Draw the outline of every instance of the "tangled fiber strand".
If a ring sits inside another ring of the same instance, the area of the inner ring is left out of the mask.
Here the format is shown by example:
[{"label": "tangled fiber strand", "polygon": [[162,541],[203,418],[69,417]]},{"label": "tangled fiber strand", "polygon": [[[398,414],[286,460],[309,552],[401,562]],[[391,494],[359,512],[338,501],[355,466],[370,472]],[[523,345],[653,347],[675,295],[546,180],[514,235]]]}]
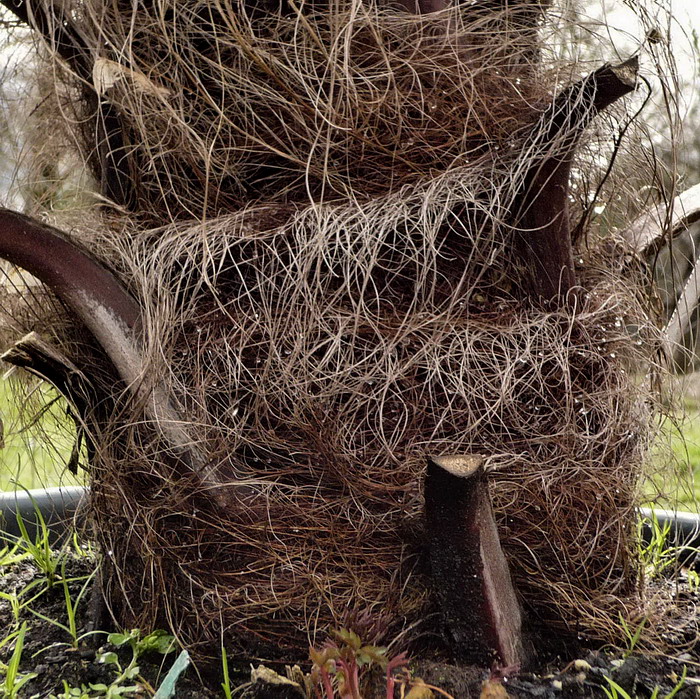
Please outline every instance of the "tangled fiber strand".
[{"label": "tangled fiber strand", "polygon": [[[437,628],[423,552],[422,481],[427,455],[468,452],[487,456],[494,502],[515,581],[529,607],[548,623],[614,641],[620,612],[630,619],[643,613],[634,549],[633,510],[652,419],[652,397],[645,380],[656,335],[623,251],[611,245],[606,227],[588,226],[582,243],[577,306],[553,310],[538,309],[526,296],[529,273],[517,251],[514,211],[531,167],[565,144],[566,134],[541,143],[549,125],[541,118],[559,82],[571,82],[571,71],[539,65],[541,3],[459,5],[417,17],[397,7],[355,2],[270,6],[215,2],[158,4],[133,11],[131,4],[82,2],[64,8],[85,45],[90,76],[56,71],[85,97],[74,115],[63,114],[98,182],[119,174],[135,195],[99,224],[81,221],[73,233],[116,272],[142,306],[148,371],[143,381],[165,383],[175,397],[191,436],[218,477],[214,493],[181,470],[140,404],[120,389],[68,318],[52,338],[78,364],[88,351],[96,393],[107,398],[90,413],[92,503],[98,536],[109,559],[105,574],[109,597],[122,623],[145,628],[167,621],[185,644],[201,653],[218,644],[222,630],[242,653],[303,653],[310,638],[344,622],[348,611],[385,616],[384,639],[433,633]],[[109,162],[94,135],[107,103],[120,116],[122,144]],[[59,312],[36,303],[13,322],[47,328]],[[593,204],[587,197],[605,167],[587,169],[575,218]],[[60,24],[54,4],[35,4]],[[611,210],[620,190],[610,187]]]}]

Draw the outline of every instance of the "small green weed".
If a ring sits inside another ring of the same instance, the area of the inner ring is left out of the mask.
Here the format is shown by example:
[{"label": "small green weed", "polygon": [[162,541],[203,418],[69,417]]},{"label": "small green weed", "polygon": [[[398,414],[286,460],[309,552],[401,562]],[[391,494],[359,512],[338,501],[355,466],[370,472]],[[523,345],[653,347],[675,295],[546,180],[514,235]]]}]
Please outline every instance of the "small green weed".
[{"label": "small green weed", "polygon": [[[22,561],[29,557],[29,553],[25,552],[19,552],[19,547],[16,542],[11,546],[4,546],[0,551],[0,570],[5,567],[13,565]],[[15,626],[19,627],[19,621],[20,611],[23,605],[20,602],[19,596],[16,592],[10,593],[4,592],[0,592],[0,598],[8,602],[13,616]]]},{"label": "small green weed", "polygon": [[[648,579],[656,578],[669,568],[677,563],[676,549],[669,546],[669,537],[672,525],[667,521],[662,526],[652,509],[651,517],[640,518],[638,531],[639,551],[639,556]],[[648,524],[651,534],[648,544],[644,542],[642,533],[643,527]]]},{"label": "small green weed", "polygon": [[622,614],[619,614],[620,625],[624,634],[626,642],[626,647],[622,658],[627,658],[632,655],[637,645],[645,627],[648,621],[647,617],[643,618],[635,629],[631,629]]},{"label": "small green weed", "polygon": [[134,629],[128,632],[110,634],[108,638],[109,643],[117,647],[129,646],[135,659],[147,653],[155,653],[166,655],[177,649],[177,643],[174,637],[163,630],[157,630],[147,635],[142,637],[140,630]]},{"label": "small green weed", "polygon": [[[113,696],[120,696],[127,691],[117,691],[124,682],[130,681],[139,677],[140,669],[138,665],[138,660],[144,653],[159,653],[165,655],[175,650],[177,645],[173,636],[161,630],[153,632],[143,637],[138,629],[134,629],[129,632],[123,633],[113,633],[108,636],[108,642],[118,648],[128,646],[131,650],[131,658],[126,667],[122,666],[116,653],[112,652],[103,653],[100,659],[101,663],[114,665],[118,674],[117,678],[113,681],[111,686],[97,685],[92,688],[106,691],[105,697],[109,699]],[[128,688],[141,691],[145,681],[140,678],[142,685]],[[120,689],[127,690],[126,686]],[[110,688],[114,688],[110,694]]]},{"label": "small green weed", "polygon": [[10,593],[0,592],[0,599],[3,599],[8,602],[12,613],[15,627],[19,626],[20,611],[22,607],[20,603],[19,598],[16,592]]},{"label": "small green weed", "polygon": [[385,671],[386,683],[386,697],[393,697],[396,683],[394,672],[406,665],[407,661],[405,653],[389,659],[387,648],[371,645],[363,645],[358,635],[352,631],[341,629],[333,632],[335,640],[328,643],[320,650],[310,649],[310,657],[313,663],[310,679],[312,687],[319,697],[323,691],[323,699],[334,699],[337,695],[343,699],[362,699],[360,691],[361,674],[376,665]]},{"label": "small green weed", "polygon": [[[639,519],[638,538],[639,543],[638,552],[640,561],[644,567],[644,572],[649,581],[670,572],[677,573],[680,566],[679,561],[690,555],[700,553],[698,549],[688,546],[670,545],[671,523],[667,520],[662,526],[652,508],[650,516]],[[688,586],[691,591],[696,591],[700,582],[700,577],[695,571],[689,570],[687,576]],[[643,530],[645,526],[649,528],[650,534],[648,544],[643,541]]]},{"label": "small green weed", "polygon": [[606,676],[605,679],[608,683],[610,687],[602,687],[608,699],[633,699],[626,690],[613,680]]},{"label": "small green weed", "polygon": [[221,685],[222,689],[224,693],[225,699],[232,699],[232,690],[230,682],[228,662],[226,650],[222,644],[222,659],[223,681]]},{"label": "small green weed", "polygon": [[116,699],[135,695],[142,696],[145,690],[152,696],[155,692],[148,682],[141,677],[138,661],[143,654],[156,652],[165,655],[176,649],[177,645],[174,637],[163,631],[156,631],[143,637],[137,628],[127,632],[109,634],[108,639],[109,643],[118,648],[127,647],[131,649],[131,659],[123,666],[117,653],[113,651],[107,651],[98,656],[99,663],[114,667],[115,677],[110,683],[91,683],[87,686],[71,687],[64,681],[64,691],[58,695],[51,695],[49,699]]},{"label": "small green weed", "polygon": [[[58,568],[60,564],[60,554],[53,550],[50,541],[49,529],[36,503],[32,497],[37,525],[37,531],[34,537],[30,537],[25,523],[19,512],[15,515],[21,536],[12,539],[17,551],[32,559],[36,566],[45,577],[47,587],[52,587],[56,580]],[[24,489],[30,497],[31,495],[28,490]]]},{"label": "small green weed", "polygon": [[[608,699],[635,699],[628,692],[612,679],[606,676],[605,679],[608,683],[609,687],[602,687]],[[670,692],[660,697],[661,688],[657,685],[651,694],[650,699],[673,699],[676,695],[684,686],[688,668],[684,666],[682,674],[677,683]]]},{"label": "small green weed", "polygon": [[88,689],[83,685],[80,687],[72,687],[65,681],[62,682],[64,691],[58,695],[51,695],[51,699],[92,699]]},{"label": "small green weed", "polygon": [[[67,621],[66,625],[55,619],[50,618],[28,606],[29,602],[25,603],[29,612],[41,619],[64,630],[69,635],[71,647],[78,648],[80,641],[89,636],[106,632],[98,631],[91,631],[79,635],[77,631],[77,621],[76,616],[78,608],[91,582],[97,571],[96,568],[90,575],[77,578],[67,578],[65,570],[66,561],[64,557],[61,563],[61,576],[60,581],[63,588]],[[72,599],[69,587],[70,582],[84,581],[75,601]]]},{"label": "small green weed", "polygon": [[19,669],[24,648],[24,641],[27,630],[27,625],[25,621],[19,629],[8,636],[0,643],[0,647],[14,640],[15,646],[12,655],[8,663],[4,668],[4,680],[0,686],[0,696],[4,699],[14,699],[19,696],[19,692],[25,684],[36,676],[36,673],[20,674]]},{"label": "small green weed", "polygon": [[0,567],[9,566],[22,561],[26,559],[29,555],[28,553],[19,550],[17,543],[13,542],[11,546],[4,546],[0,551]]},{"label": "small green weed", "polygon": [[[682,673],[677,683],[674,687],[668,694],[664,695],[663,699],[671,699],[682,689],[685,684],[685,680],[687,675],[687,666],[684,666]],[[655,687],[650,699],[659,699],[660,687]]]}]

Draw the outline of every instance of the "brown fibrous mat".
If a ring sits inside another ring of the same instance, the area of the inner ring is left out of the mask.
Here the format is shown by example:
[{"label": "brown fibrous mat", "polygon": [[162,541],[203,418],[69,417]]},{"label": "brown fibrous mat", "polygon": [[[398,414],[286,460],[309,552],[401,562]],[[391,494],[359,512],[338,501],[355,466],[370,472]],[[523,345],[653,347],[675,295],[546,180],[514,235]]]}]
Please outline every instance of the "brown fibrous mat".
[{"label": "brown fibrous mat", "polygon": [[[44,45],[59,82],[53,98],[96,180],[113,174],[95,146],[94,91],[119,114],[123,150],[118,158],[134,196],[107,213],[53,218],[116,271],[143,309],[148,376],[167,385],[219,485],[206,489],[178,469],[143,409],[98,361],[57,307],[34,303],[21,325],[39,327],[81,367],[90,355],[95,395],[111,397],[87,419],[94,530],[105,555],[105,588],[122,624],[146,628],[167,622],[186,646],[203,653],[226,639],[242,652],[295,654],[355,614],[383,619],[382,640],[399,644],[436,635],[438,627],[424,555],[422,483],[427,454],[474,453],[485,455],[502,538],[515,583],[531,615],[549,624],[607,642],[618,638],[620,614],[632,624],[645,616],[635,541],[638,486],[656,419],[651,377],[659,338],[641,266],[615,233],[615,215],[588,222],[576,255],[581,292],[569,305],[545,309],[526,295],[527,272],[516,251],[513,206],[527,171],[546,149],[532,135],[556,91],[580,76],[541,50],[546,38],[546,8],[539,3],[469,3],[419,17],[391,5],[345,0],[321,6],[305,4],[175,3],[131,10],[131,4],[88,1],[73,4],[66,15],[94,53],[84,58],[93,68],[90,90]],[[591,194],[625,217],[632,209],[623,178],[607,177],[592,145],[572,188],[571,217],[590,216]],[[600,120],[586,142],[603,144],[635,110],[624,104]],[[25,311],[13,308],[15,327]]]}]

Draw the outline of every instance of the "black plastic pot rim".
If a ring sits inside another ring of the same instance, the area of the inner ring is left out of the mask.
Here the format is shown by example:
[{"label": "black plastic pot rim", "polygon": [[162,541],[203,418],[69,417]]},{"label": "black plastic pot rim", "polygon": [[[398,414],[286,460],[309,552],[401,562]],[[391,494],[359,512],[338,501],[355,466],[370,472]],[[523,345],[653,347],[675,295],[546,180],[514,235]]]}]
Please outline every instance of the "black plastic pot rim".
[{"label": "black plastic pot rim", "polygon": [[17,537],[22,534],[18,522],[18,515],[24,521],[29,536],[41,535],[41,519],[46,524],[52,544],[71,531],[80,519],[79,510],[81,502],[87,498],[87,488],[83,486],[61,486],[51,488],[0,492],[0,533],[10,537]]},{"label": "black plastic pot rim", "polygon": [[[80,505],[89,493],[85,486],[61,486],[51,488],[0,492],[0,531],[11,536],[20,536],[20,531],[17,520],[18,514],[25,523],[29,532],[36,532],[40,527],[37,510],[50,531],[52,539],[58,538],[71,529],[74,524],[80,521]],[[657,522],[662,531],[668,528],[665,538],[666,547],[680,549],[685,558],[694,557],[696,553],[700,553],[700,515],[696,513],[658,508],[639,508],[642,519],[642,536],[645,541],[650,542],[655,535],[653,521]]]},{"label": "black plastic pot rim", "polygon": [[666,549],[673,550],[681,562],[697,567],[700,562],[700,514],[686,511],[644,507],[639,509],[642,517],[642,539],[649,544],[659,533],[663,533],[663,542]]}]

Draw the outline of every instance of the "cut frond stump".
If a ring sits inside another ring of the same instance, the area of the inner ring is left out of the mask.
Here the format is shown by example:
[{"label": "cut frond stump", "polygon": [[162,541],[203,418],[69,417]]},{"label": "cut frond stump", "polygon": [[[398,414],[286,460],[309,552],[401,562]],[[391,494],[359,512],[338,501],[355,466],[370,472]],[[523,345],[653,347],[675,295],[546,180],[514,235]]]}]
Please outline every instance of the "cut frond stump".
[{"label": "cut frond stump", "polygon": [[439,608],[456,660],[482,667],[521,667],[525,661],[521,631],[522,623],[521,612],[506,560],[501,547],[483,467],[485,458],[476,455],[429,457],[425,483],[425,503],[427,535],[429,539],[432,588],[439,601]]}]

